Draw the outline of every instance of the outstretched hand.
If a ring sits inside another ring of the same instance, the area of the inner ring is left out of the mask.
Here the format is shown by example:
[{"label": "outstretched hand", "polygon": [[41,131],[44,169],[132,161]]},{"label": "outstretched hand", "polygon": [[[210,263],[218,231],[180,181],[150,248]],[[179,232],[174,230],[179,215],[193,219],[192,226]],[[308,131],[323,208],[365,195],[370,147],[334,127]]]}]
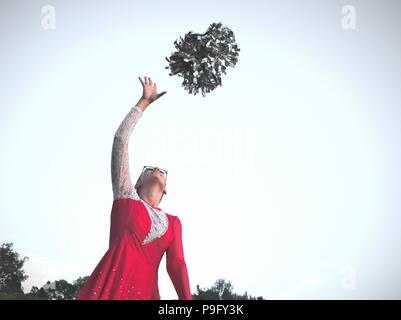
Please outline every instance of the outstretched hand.
[{"label": "outstretched hand", "polygon": [[158,94],[157,91],[157,86],[155,82],[154,85],[151,79],[151,78],[145,76],[145,81],[142,80],[141,77],[138,77],[143,87],[143,91],[142,98],[140,98],[149,102],[149,104],[153,102],[159,98],[167,92],[168,91],[164,91]]}]

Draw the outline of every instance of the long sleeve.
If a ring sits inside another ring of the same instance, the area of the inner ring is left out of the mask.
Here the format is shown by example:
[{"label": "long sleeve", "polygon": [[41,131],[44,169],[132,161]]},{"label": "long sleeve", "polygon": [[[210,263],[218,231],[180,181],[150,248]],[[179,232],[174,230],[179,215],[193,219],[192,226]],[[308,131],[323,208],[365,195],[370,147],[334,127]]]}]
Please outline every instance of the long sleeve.
[{"label": "long sleeve", "polygon": [[129,112],[119,126],[114,136],[112,151],[111,166],[112,185],[113,193],[113,200],[116,200],[124,195],[129,195],[135,192],[130,178],[128,148],[129,142],[129,138],[137,122],[143,113],[136,105]]},{"label": "long sleeve", "polygon": [[173,224],[173,230],[174,236],[172,242],[167,249],[166,254],[166,259],[167,271],[171,279],[177,293],[179,300],[192,300],[192,296],[190,291],[190,287],[188,273],[185,261],[182,240],[182,227],[180,219],[177,216]]}]

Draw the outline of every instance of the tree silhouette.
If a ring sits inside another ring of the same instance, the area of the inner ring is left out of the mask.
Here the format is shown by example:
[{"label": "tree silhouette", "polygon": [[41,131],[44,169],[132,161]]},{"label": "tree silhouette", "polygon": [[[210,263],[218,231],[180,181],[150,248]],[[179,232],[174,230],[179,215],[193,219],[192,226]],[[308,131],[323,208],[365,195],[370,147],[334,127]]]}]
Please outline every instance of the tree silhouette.
[{"label": "tree silhouette", "polygon": [[226,280],[219,278],[221,279],[216,280],[214,284],[211,288],[201,289],[199,285],[197,285],[197,293],[192,294],[193,300],[264,300],[262,296],[257,297],[248,296],[248,293],[246,291],[244,295],[239,295],[233,292],[233,287],[230,281],[227,282]]},{"label": "tree silhouette", "polygon": [[13,251],[13,243],[3,243],[0,248],[0,292],[4,294],[23,294],[22,282],[26,280],[28,277],[22,269],[24,264],[29,257],[25,257],[21,259],[19,254]]},{"label": "tree silhouette", "polygon": [[57,300],[74,300],[86,282],[89,276],[84,277],[80,277],[73,282],[72,284],[67,281],[63,279],[51,282],[49,281],[43,286],[39,289],[40,288],[34,286],[31,290],[27,295],[30,298],[34,299]]}]

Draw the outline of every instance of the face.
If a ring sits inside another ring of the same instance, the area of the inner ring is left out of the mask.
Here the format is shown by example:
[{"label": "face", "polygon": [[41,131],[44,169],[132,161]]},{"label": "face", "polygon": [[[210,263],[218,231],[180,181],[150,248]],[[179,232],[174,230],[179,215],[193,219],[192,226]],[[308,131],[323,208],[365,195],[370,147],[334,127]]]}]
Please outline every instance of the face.
[{"label": "face", "polygon": [[160,169],[156,167],[153,169],[146,169],[146,170],[142,172],[142,176],[140,184],[143,185],[158,183],[164,190],[165,191],[167,176],[167,175],[163,173],[159,170]]}]

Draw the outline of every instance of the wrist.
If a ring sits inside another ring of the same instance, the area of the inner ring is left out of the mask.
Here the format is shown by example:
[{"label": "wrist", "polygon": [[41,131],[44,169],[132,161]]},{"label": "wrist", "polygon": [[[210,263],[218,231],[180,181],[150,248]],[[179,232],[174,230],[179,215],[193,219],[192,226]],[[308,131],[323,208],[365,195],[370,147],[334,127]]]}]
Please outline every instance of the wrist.
[{"label": "wrist", "polygon": [[141,111],[143,111],[150,105],[150,101],[143,98],[140,98],[136,105]]}]

